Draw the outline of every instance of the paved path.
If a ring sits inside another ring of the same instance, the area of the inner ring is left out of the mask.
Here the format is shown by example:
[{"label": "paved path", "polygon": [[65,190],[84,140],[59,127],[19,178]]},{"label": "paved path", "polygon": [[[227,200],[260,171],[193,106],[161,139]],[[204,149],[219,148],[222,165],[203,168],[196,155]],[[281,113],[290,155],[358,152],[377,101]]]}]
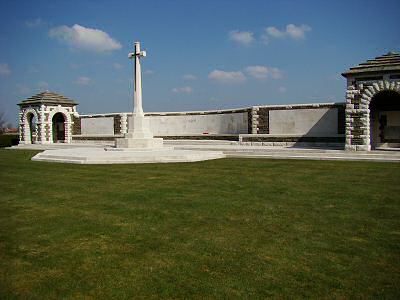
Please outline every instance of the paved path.
[{"label": "paved path", "polygon": [[295,148],[258,146],[240,145],[236,142],[222,141],[189,141],[181,140],[179,141],[165,141],[165,144],[170,146],[173,145],[175,149],[202,150],[213,151],[221,151],[228,157],[266,158],[275,159],[297,159],[320,160],[334,160],[357,161],[371,161],[394,162],[400,162],[400,149],[397,151],[384,151],[384,150],[364,152],[365,151],[351,152],[342,150],[332,149],[302,148]]}]

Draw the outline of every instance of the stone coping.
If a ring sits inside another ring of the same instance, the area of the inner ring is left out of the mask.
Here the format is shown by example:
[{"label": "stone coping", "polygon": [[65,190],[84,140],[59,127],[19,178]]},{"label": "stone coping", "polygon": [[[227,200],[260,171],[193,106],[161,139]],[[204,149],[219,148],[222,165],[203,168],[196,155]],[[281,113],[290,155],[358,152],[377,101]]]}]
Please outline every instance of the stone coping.
[{"label": "stone coping", "polygon": [[[187,115],[199,115],[214,114],[237,113],[243,113],[247,112],[253,108],[290,108],[315,108],[326,107],[345,106],[346,102],[328,102],[324,103],[314,103],[292,104],[282,104],[260,105],[256,105],[243,108],[229,109],[208,110],[198,111],[164,112],[145,112],[145,116],[164,116]],[[120,115],[124,114],[130,116],[134,113],[130,112],[118,112],[116,113],[109,113],[87,114],[80,114],[80,117],[84,118],[97,117],[103,117]]]},{"label": "stone coping", "polygon": [[309,138],[318,137],[345,137],[345,134],[332,134],[328,135],[320,134],[297,134],[299,135],[293,134],[240,134],[239,137],[296,137],[294,138],[303,137],[311,137]]},{"label": "stone coping", "polygon": [[[192,134],[188,133],[190,134],[171,134],[161,135],[159,136],[168,137],[183,137],[200,136],[204,137],[211,136],[229,136],[236,137],[240,135],[241,134],[215,134],[211,133],[207,134],[198,134],[194,133]],[[81,138],[88,137],[114,137],[116,138],[125,136],[122,134],[82,134],[80,135],[72,135],[73,138],[78,138],[83,137]]]},{"label": "stone coping", "polygon": [[123,137],[123,135],[121,134],[86,134],[82,135],[83,134],[79,135],[72,135],[73,138],[86,137],[113,137],[117,138],[119,137]]}]

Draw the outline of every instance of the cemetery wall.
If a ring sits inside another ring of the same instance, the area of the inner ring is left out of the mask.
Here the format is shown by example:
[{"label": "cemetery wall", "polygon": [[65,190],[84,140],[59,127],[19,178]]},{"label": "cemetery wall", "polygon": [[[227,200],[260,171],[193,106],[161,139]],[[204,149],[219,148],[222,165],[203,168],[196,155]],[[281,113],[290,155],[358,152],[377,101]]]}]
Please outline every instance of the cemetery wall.
[{"label": "cemetery wall", "polygon": [[[315,104],[277,105],[255,106],[241,109],[183,112],[146,113],[154,136],[170,139],[197,139],[201,138],[210,139],[218,139],[239,140],[244,143],[249,143],[271,145],[288,145],[298,143],[318,143],[340,145],[344,143],[345,114],[345,103],[321,103]],[[116,137],[120,137],[127,132],[132,119],[132,113],[113,113],[106,114],[80,115],[80,126],[76,126],[76,130],[73,137],[74,141],[113,141]]]}]

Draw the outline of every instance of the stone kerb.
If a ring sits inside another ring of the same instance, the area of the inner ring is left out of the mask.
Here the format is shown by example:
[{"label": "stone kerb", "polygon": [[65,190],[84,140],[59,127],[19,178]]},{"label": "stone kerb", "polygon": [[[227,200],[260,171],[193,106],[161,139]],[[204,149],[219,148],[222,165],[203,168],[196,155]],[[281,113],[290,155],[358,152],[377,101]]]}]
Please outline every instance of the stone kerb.
[{"label": "stone kerb", "polygon": [[346,140],[345,149],[352,151],[367,151],[371,150],[370,137],[370,111],[369,106],[372,99],[378,93],[386,90],[400,92],[400,82],[396,81],[384,80],[385,81],[380,81],[369,84],[350,85],[346,92],[346,132],[345,130]]}]

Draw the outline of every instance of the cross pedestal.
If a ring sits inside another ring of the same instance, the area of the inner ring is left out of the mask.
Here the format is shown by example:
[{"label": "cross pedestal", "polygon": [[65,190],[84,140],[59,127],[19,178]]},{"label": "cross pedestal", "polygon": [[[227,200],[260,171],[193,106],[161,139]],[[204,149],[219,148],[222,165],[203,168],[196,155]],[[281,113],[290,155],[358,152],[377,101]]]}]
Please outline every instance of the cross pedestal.
[{"label": "cross pedestal", "polygon": [[149,120],[145,116],[137,115],[136,116],[134,112],[132,122],[129,123],[129,127],[128,132],[123,138],[116,139],[116,148],[137,148],[141,149],[152,148],[163,148],[163,138],[154,138],[152,132],[150,131]]},{"label": "cross pedestal", "polygon": [[128,133],[123,137],[125,138],[116,139],[116,148],[129,148],[146,149],[163,148],[163,138],[154,138],[149,125],[149,120],[145,117],[142,106],[141,70],[140,59],[142,57],[146,57],[146,52],[140,50],[140,43],[135,41],[135,53],[129,53],[128,58],[135,58],[134,67],[134,109],[132,118],[129,123]]}]

